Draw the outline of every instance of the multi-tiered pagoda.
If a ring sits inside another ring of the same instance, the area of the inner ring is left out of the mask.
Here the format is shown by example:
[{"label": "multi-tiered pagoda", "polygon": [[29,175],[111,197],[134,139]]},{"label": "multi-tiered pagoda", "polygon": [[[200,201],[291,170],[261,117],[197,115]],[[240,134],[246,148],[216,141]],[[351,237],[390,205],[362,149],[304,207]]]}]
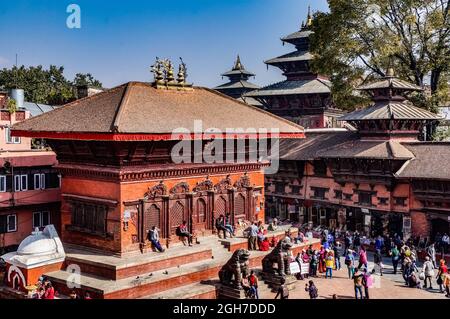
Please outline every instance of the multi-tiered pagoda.
[{"label": "multi-tiered pagoda", "polygon": [[265,62],[268,65],[274,66],[282,70],[286,80],[278,83],[273,84],[246,94],[245,97],[251,97],[259,101],[266,109],[275,114],[302,125],[306,128],[321,128],[336,127],[339,125],[335,119],[342,115],[342,111],[335,108],[331,98],[331,82],[325,77],[315,73],[311,69],[311,63],[313,56],[310,52],[310,37],[313,32],[311,29],[312,23],[312,17],[309,9],[306,23],[303,22],[300,30],[281,39],[283,43],[288,43],[294,45],[296,50],[292,52],[269,60]]},{"label": "multi-tiered pagoda", "polygon": [[386,77],[358,88],[372,98],[372,105],[338,118],[356,127],[355,131],[333,130],[318,130],[308,133],[306,139],[301,141],[285,140],[280,142],[280,173],[266,177],[266,211],[273,216],[297,218],[300,223],[309,223],[345,230],[357,230],[371,236],[403,234],[406,239],[410,236],[434,239],[436,234],[449,232],[450,202],[448,198],[450,191],[450,173],[448,169],[450,152],[449,143],[422,142],[418,139],[426,126],[438,121],[441,117],[431,112],[414,106],[408,99],[409,94],[423,89],[396,77],[393,70],[389,70]]},{"label": "multi-tiered pagoda", "polygon": [[258,106],[262,106],[257,100],[250,97],[244,97],[245,94],[260,88],[259,86],[248,81],[250,78],[255,76],[255,74],[245,69],[245,68],[241,61],[239,54],[232,69],[222,74],[222,77],[227,77],[230,81],[226,83],[214,88],[216,90],[224,94],[234,98],[251,105]]}]

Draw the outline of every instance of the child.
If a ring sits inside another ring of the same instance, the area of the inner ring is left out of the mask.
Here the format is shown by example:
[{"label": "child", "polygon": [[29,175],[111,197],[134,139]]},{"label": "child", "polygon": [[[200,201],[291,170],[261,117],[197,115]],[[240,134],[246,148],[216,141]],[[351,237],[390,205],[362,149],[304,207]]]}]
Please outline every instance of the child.
[{"label": "child", "polygon": [[315,285],[313,281],[309,281],[309,286],[307,283],[305,286],[305,291],[307,291],[309,293],[310,299],[317,299],[318,297],[318,290]]}]

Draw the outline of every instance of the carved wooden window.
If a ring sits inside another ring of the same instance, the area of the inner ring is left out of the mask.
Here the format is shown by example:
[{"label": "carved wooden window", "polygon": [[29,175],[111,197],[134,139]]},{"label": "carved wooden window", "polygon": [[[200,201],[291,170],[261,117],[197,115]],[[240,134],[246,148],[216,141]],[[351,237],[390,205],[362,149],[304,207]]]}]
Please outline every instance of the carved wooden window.
[{"label": "carved wooden window", "polygon": [[340,190],[335,190],[335,192],[334,190],[335,194],[334,198],[337,199],[342,199],[343,195],[343,192]]},{"label": "carved wooden window", "polygon": [[202,199],[198,199],[197,204],[197,218],[196,222],[199,223],[204,223],[206,220],[206,204],[204,200]]},{"label": "carved wooden window", "polygon": [[362,205],[371,206],[372,204],[372,193],[368,192],[359,192],[359,204]]},{"label": "carved wooden window", "polygon": [[184,206],[181,202],[177,201],[173,206],[170,211],[170,217],[169,215],[170,220],[171,230],[173,236],[176,232],[176,228],[180,225],[181,225],[184,220]]},{"label": "carved wooden window", "polygon": [[406,202],[407,198],[405,197],[396,197],[394,198],[395,202],[395,205],[400,206],[407,206]]},{"label": "carved wooden window", "polygon": [[238,194],[235,201],[235,218],[241,218],[245,219],[245,198],[242,194]]},{"label": "carved wooden window", "polygon": [[311,187],[312,192],[313,190],[313,194],[312,198],[317,199],[322,199],[322,200],[326,199],[326,192],[327,192],[330,190],[327,188]]},{"label": "carved wooden window", "polygon": [[161,227],[160,224],[160,209],[157,205],[153,204],[145,211],[144,219],[144,223],[145,231],[151,230],[150,229],[154,226]]},{"label": "carved wooden window", "polygon": [[226,213],[226,200],[222,197],[218,197],[220,198],[216,200],[215,209],[215,211],[214,218],[218,218],[221,215],[225,215]]},{"label": "carved wooden window", "polygon": [[105,234],[106,232],[106,220],[108,208],[103,205],[98,205],[89,203],[75,202],[72,205],[72,226],[78,230],[90,233]]}]

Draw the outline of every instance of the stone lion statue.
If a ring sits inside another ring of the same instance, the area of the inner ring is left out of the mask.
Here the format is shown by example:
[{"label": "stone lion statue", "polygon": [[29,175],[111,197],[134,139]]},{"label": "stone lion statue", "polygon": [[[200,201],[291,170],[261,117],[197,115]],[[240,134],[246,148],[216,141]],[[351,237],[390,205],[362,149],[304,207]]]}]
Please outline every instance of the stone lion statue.
[{"label": "stone lion statue", "polygon": [[277,271],[278,275],[283,276],[291,274],[290,269],[290,258],[292,254],[291,249],[293,245],[290,241],[284,239],[279,241],[277,245],[268,255],[263,258],[262,262],[263,272],[271,274],[275,274],[275,270],[274,265],[276,263],[278,267]]},{"label": "stone lion statue", "polygon": [[230,260],[223,266],[219,272],[219,278],[221,283],[225,285],[232,286],[236,288],[240,289],[242,288],[241,283],[243,277],[247,277],[250,273],[249,268],[249,260],[250,254],[248,250],[240,249],[234,252]]}]

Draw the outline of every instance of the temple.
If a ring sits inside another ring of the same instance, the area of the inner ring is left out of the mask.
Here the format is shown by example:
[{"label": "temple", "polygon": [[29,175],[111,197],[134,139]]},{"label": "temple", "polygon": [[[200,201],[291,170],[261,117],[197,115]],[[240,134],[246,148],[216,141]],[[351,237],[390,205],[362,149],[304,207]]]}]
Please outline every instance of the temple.
[{"label": "temple", "polygon": [[400,233],[406,238],[413,236],[434,241],[435,234],[448,232],[450,208],[448,198],[450,176],[446,169],[438,169],[449,165],[450,143],[419,142],[419,137],[425,125],[440,119],[438,115],[412,105],[407,99],[409,94],[423,89],[394,77],[394,70],[388,70],[386,78],[358,88],[370,96],[373,102],[369,107],[355,111],[340,118],[354,126],[354,130],[340,130],[332,129],[307,132],[307,138],[301,141],[289,140],[280,142],[280,170],[277,174],[266,177],[266,210],[268,215],[288,217],[301,223],[307,223],[345,230],[357,230],[370,236]]},{"label": "temple", "polygon": [[[158,60],[153,67],[156,80],[152,83],[130,82],[98,94],[75,101],[53,111],[17,124],[13,127],[13,135],[31,138],[45,138],[57,155],[58,162],[57,169],[61,174],[61,205],[60,236],[65,248],[65,262],[58,270],[45,273],[61,293],[68,295],[67,281],[72,275],[71,264],[81,268],[81,290],[91,292],[95,298],[139,298],[181,286],[196,284],[202,279],[214,278],[230,253],[247,244],[246,238],[222,242],[215,234],[214,222],[219,215],[229,213],[236,228],[247,221],[265,221],[264,169],[270,165],[267,157],[254,156],[252,145],[270,145],[271,139],[304,138],[303,128],[286,120],[211,90],[190,85],[185,82],[184,63],[175,79],[172,62]],[[198,244],[187,248],[182,245],[176,230],[183,221],[187,221],[189,229]],[[159,227],[161,243],[168,249],[163,255],[153,252],[147,233],[154,226]],[[207,293],[215,293],[215,286],[206,286]],[[136,276],[142,278],[139,289],[136,288]],[[198,290],[191,289],[202,295],[205,285]],[[147,277],[149,272],[159,272],[151,277]],[[168,268],[169,277],[161,271]]]},{"label": "temple", "polygon": [[217,91],[251,105],[256,106],[261,106],[261,103],[254,99],[250,97],[245,97],[245,94],[256,89],[259,89],[260,87],[248,81],[250,77],[254,77],[256,75],[248,71],[247,71],[241,61],[239,54],[232,69],[222,74],[222,77],[227,77],[230,81],[214,88]]},{"label": "temple", "polygon": [[273,66],[282,70],[286,80],[279,82],[245,94],[245,97],[250,97],[255,99],[261,103],[265,109],[277,115],[299,124],[306,128],[320,128],[341,127],[342,123],[338,122],[336,119],[344,113],[332,103],[331,92],[331,82],[325,77],[315,73],[311,69],[311,63],[313,56],[310,51],[310,37],[313,32],[311,29],[312,21],[312,17],[309,9],[306,23],[302,23],[300,30],[281,39],[283,43],[287,43],[295,46],[296,50],[290,53],[265,61],[267,65]]}]

